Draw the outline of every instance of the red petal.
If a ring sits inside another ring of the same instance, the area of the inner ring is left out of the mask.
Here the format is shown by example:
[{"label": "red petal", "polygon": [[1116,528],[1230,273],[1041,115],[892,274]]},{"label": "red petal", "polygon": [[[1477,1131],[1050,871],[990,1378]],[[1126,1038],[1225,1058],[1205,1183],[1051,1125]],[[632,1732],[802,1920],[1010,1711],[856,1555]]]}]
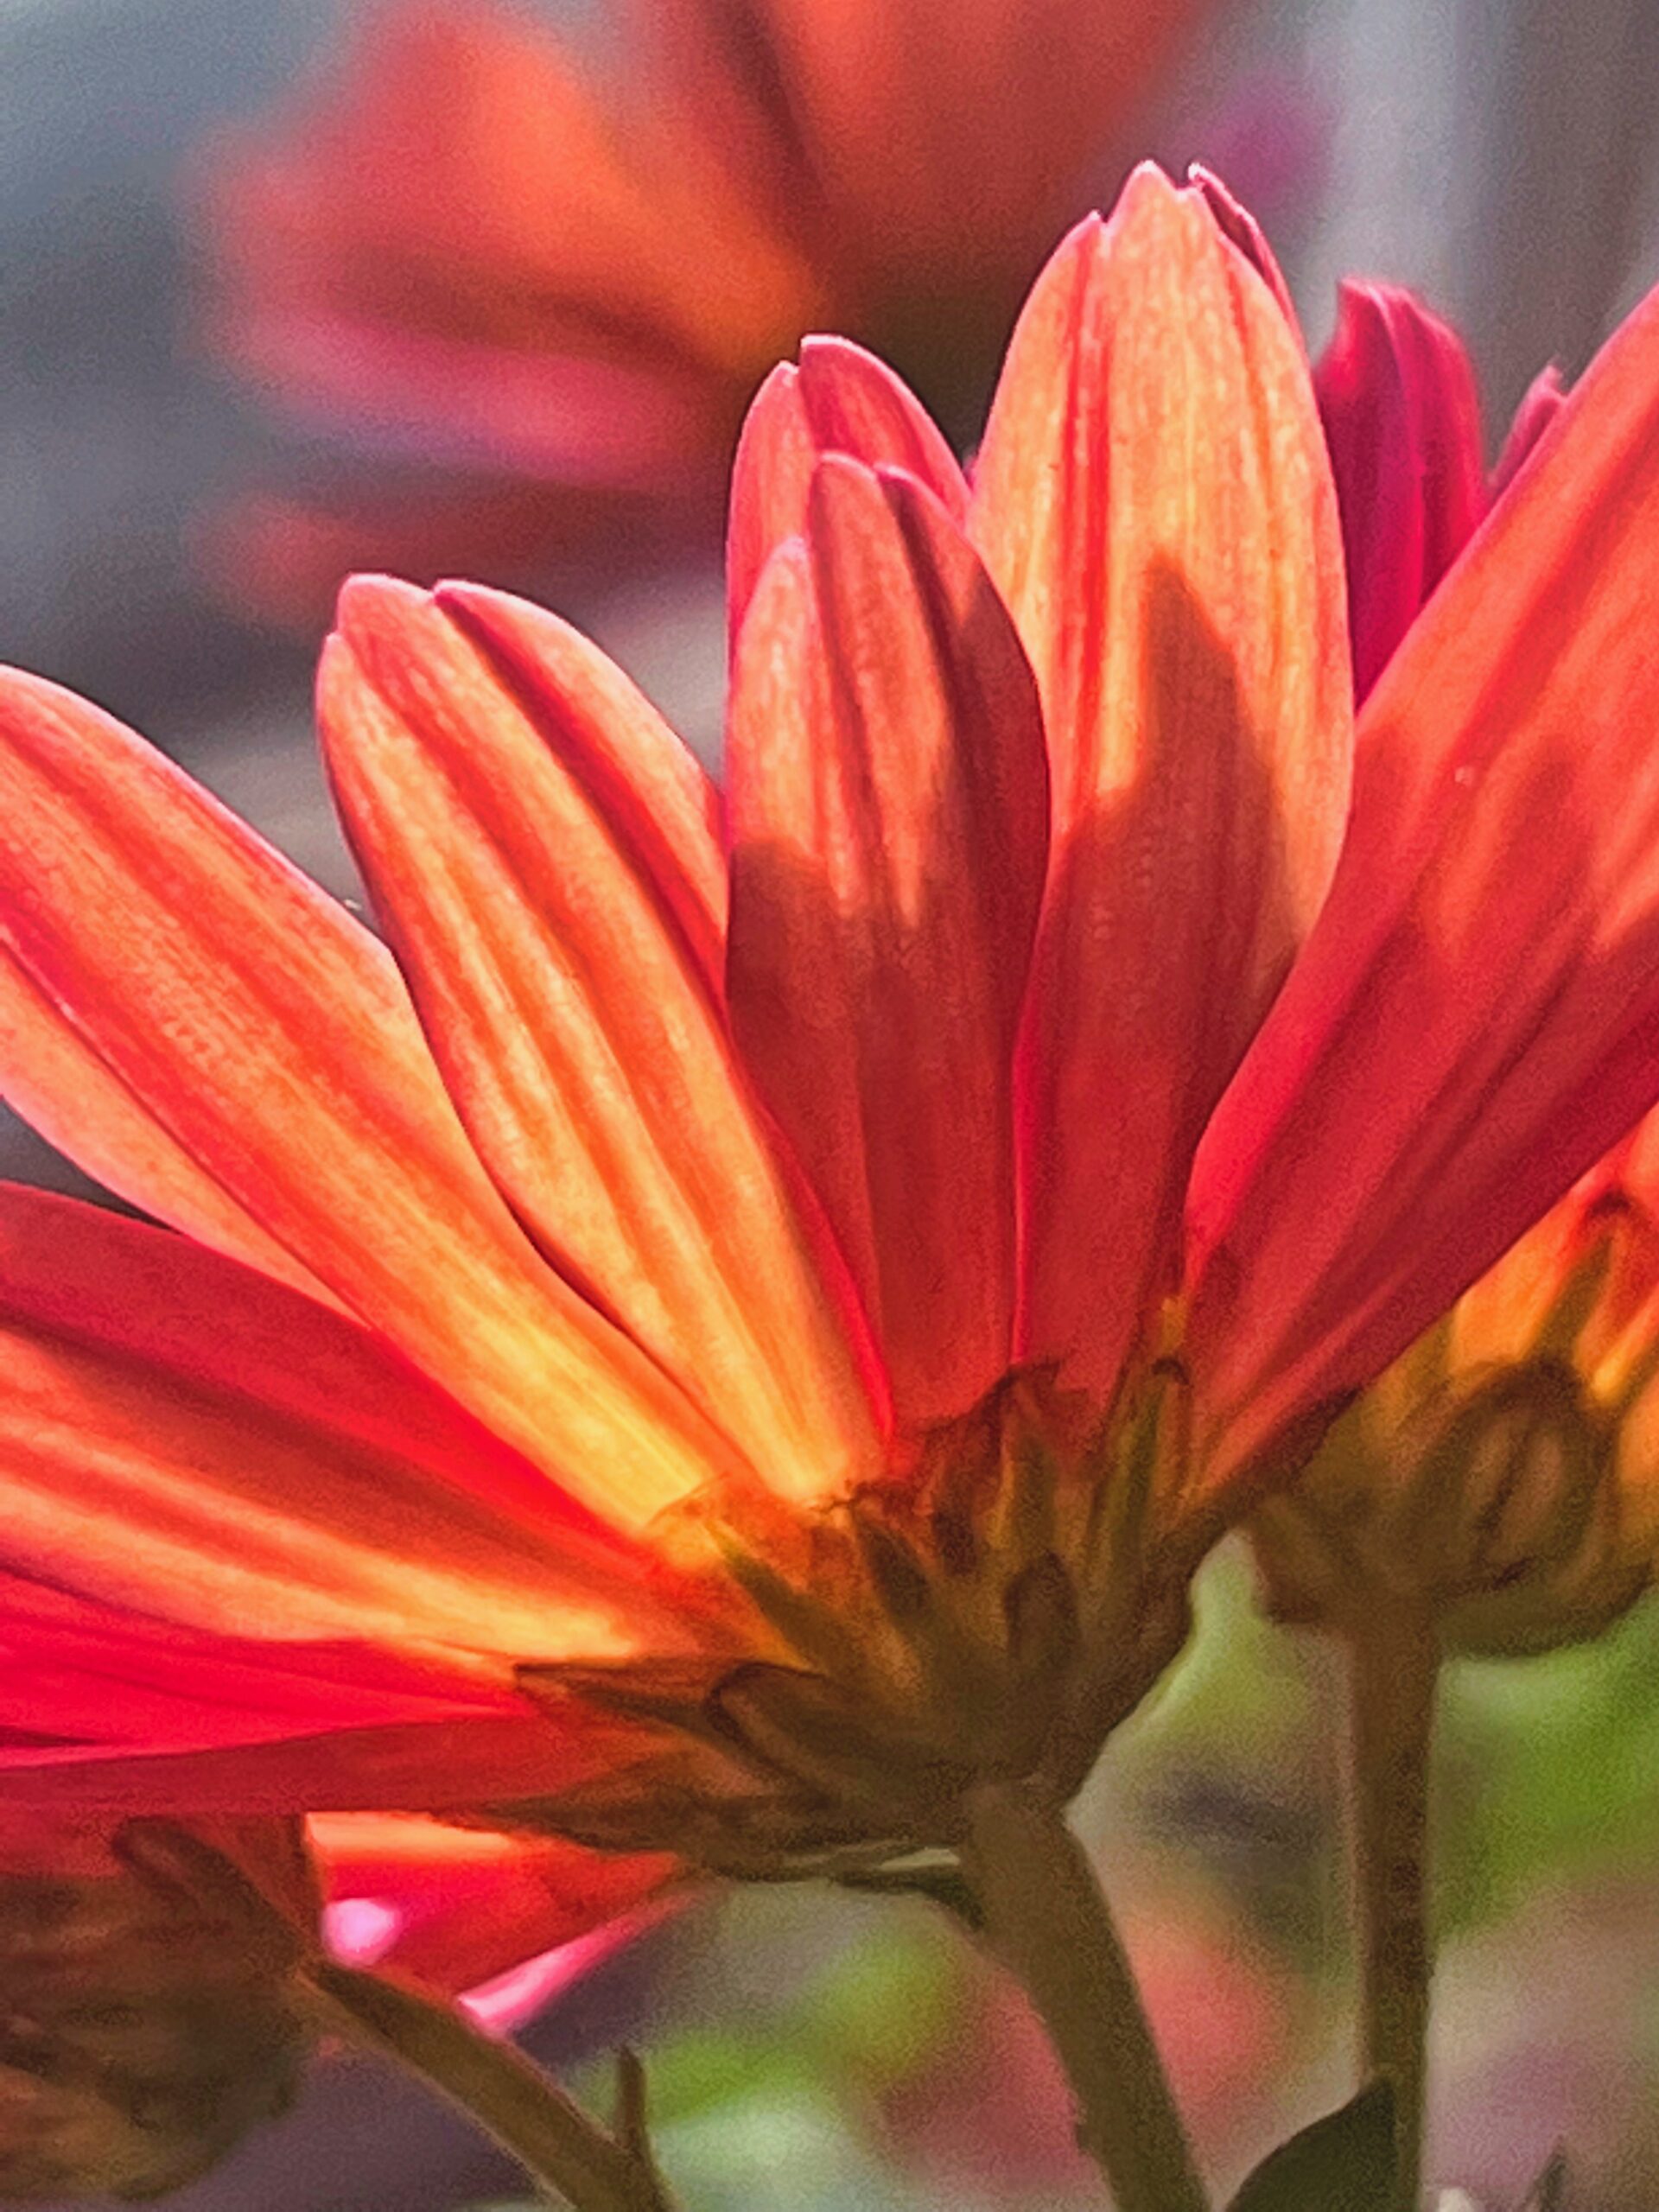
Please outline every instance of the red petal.
[{"label": "red petal", "polygon": [[187,1627],[0,1571],[0,1734],[129,1750],[243,1744],[343,1728],[515,1709],[517,1701],[508,1688],[455,1659],[391,1654],[367,1643],[266,1642]]},{"label": "red petal", "polygon": [[842,453],[870,465],[902,468],[925,485],[959,518],[965,510],[968,493],[963,474],[945,439],[903,382],[880,360],[847,340],[810,337],[802,343],[798,368],[781,364],[764,382],[746,420],[734,464],[727,550],[728,616],[734,648],[753,593],[773,547],[804,529],[808,491],[816,463],[826,453]]},{"label": "red petal", "polygon": [[438,1643],[525,1659],[550,1649],[629,1648],[630,1558],[626,1548],[346,1318],[177,1236],[66,1198],[0,1185],[0,1551],[9,1566],[99,1598],[229,1635]]},{"label": "red petal", "polygon": [[[823,1288],[742,1078],[703,963],[715,920],[680,861],[675,830],[652,820],[652,782],[678,794],[688,772],[666,728],[642,728],[645,708],[594,651],[523,609],[505,665],[422,594],[363,579],[347,589],[324,664],[320,696],[326,746],[343,817],[452,1092],[486,1166],[543,1250],[677,1381],[768,1483],[792,1495],[822,1498],[869,1474],[879,1455],[870,1407],[837,1311]],[[624,765],[649,749],[658,757],[651,782],[630,780]],[[699,879],[715,857],[707,822],[697,823]],[[529,682],[518,680],[540,628],[546,643]],[[704,943],[695,958],[681,920],[690,912]],[[592,726],[609,715],[614,728],[599,741]]]},{"label": "red petal", "polygon": [[[346,1303],[540,1464],[636,1526],[723,1465],[722,1446],[678,1392],[539,1261],[483,1174],[443,1091],[392,962],[363,928],[161,756],[94,709],[41,681],[14,673],[0,677],[0,944],[41,995],[109,1069],[114,1084],[60,1103],[55,1133],[70,1137],[82,1121],[94,1161],[126,1138],[98,1119],[120,1086],[231,1200]],[[170,1212],[180,1194],[172,1176],[155,1192],[128,1174],[130,1194]],[[177,1209],[193,1229],[209,1228],[193,1203]],[[54,1071],[31,1065],[24,1076],[38,1084]]]},{"label": "red petal", "polygon": [[1198,1281],[1190,1334],[1195,1370],[1232,1464],[1311,1411],[1368,1382],[1452,1302],[1659,1096],[1659,651],[1652,620],[1652,582],[1659,549],[1659,295],[1625,324],[1567,403],[1548,438],[1410,632],[1369,704],[1362,727],[1352,830],[1321,922],[1205,1141],[1192,1197]]},{"label": "red petal", "polygon": [[102,1749],[0,1751],[0,1804],[130,1815],[281,1815],[337,1810],[475,1814],[479,1807],[528,1800],[592,1777],[607,1765],[613,1747],[602,1736],[589,1743],[563,1719],[556,1729],[540,1714],[473,1714],[429,1723],[355,1727],[308,1736],[220,1747],[115,1755]]},{"label": "red petal", "polygon": [[1105,1388],[1173,1273],[1181,1192],[1200,1132],[1322,900],[1342,831],[1351,754],[1350,686],[1334,499],[1300,343],[1261,278],[1220,233],[1203,198],[1144,169],[1130,181],[1109,226],[1091,219],[1070,237],[1039,281],[1018,327],[975,474],[974,529],[1031,655],[1043,695],[1054,783],[1054,842],[1027,1034],[1028,1355],[1072,1358],[1077,1378]]},{"label": "red petal", "polygon": [[1342,515],[1357,697],[1363,701],[1419,610],[1478,525],[1487,505],[1478,404],[1472,368],[1456,334],[1406,291],[1349,283],[1340,289],[1338,328],[1314,375]]},{"label": "red petal", "polygon": [[[385,1966],[454,1996],[555,1947],[567,1945],[657,1896],[679,1872],[678,1862],[660,1854],[605,1854],[563,1840],[453,1826],[422,1817],[382,1815],[324,1815],[310,1821],[308,1835],[322,1878],[331,1942],[346,1963]],[[371,1955],[353,1941],[352,1908],[383,1914]]]},{"label": "red petal", "polygon": [[1516,411],[1491,478],[1491,491],[1495,499],[1505,491],[1553,426],[1567,401],[1567,388],[1559,370],[1553,364],[1546,365],[1532,381]]},{"label": "red petal", "polygon": [[883,1344],[899,1415],[920,1422],[962,1411],[1007,1367],[1015,1280],[1012,1058],[1044,874],[1047,797],[1041,722],[1028,667],[995,592],[949,516],[906,475],[874,474],[837,456],[818,465],[809,504],[807,541],[780,549],[757,591],[738,654],[728,757],[734,899],[728,981],[734,1022],[748,1062],[825,1205]]}]

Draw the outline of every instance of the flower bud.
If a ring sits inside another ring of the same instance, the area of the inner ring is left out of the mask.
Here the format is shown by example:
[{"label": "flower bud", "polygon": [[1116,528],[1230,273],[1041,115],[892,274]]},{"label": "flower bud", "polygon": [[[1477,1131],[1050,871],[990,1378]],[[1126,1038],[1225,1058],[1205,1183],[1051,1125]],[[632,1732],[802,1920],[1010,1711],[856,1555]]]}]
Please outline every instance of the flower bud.
[{"label": "flower bud", "polygon": [[1659,1131],[1643,1126],[1467,1293],[1447,1319],[1418,1342],[1338,1418],[1295,1486],[1260,1510],[1252,1529],[1270,1601],[1283,1618],[1354,1629],[1380,1604],[1409,1609],[1433,1621],[1444,1651],[1478,1656],[1538,1651],[1599,1633],[1650,1583],[1659,1548],[1659,1230],[1644,1199],[1646,1154],[1659,1156]]},{"label": "flower bud", "polygon": [[[13,1816],[0,1834],[0,2201],[92,2195],[142,2199],[174,2189],[207,2170],[255,2124],[281,2113],[293,2099],[306,2050],[306,2031],[286,1993],[302,1941],[240,1869],[196,1839],[162,1834],[90,1834]],[[272,1822],[237,1843],[250,1872],[290,1884],[301,1862],[297,1825]]]}]

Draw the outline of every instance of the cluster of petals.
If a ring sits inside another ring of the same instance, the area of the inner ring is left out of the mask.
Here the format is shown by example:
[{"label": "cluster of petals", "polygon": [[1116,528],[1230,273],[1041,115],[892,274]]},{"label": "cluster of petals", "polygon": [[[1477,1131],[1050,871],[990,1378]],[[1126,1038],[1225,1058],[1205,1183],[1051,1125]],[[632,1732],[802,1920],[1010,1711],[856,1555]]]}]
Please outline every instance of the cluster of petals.
[{"label": "cluster of petals", "polygon": [[915,374],[936,406],[978,410],[1020,297],[1054,237],[1092,194],[1161,65],[1205,9],[1186,0],[888,0],[848,8],[838,0],[612,0],[589,38],[568,39],[499,0],[396,0],[357,29],[352,51],[291,115],[232,134],[203,166],[199,194],[208,276],[203,334],[213,350],[300,422],[356,435],[363,461],[356,498],[341,500],[338,450],[328,495],[256,494],[231,509],[213,533],[226,567],[214,583],[269,612],[319,613],[351,567],[520,575],[574,540],[591,560],[625,518],[632,549],[684,513],[713,514],[741,411],[760,376],[815,327],[855,334]]},{"label": "cluster of petals", "polygon": [[[1436,1422],[1465,1418],[1471,1442],[1484,1432],[1474,1405],[1483,1397],[1498,1421],[1519,1422],[1506,1455],[1490,1426],[1475,1448],[1489,1463],[1485,1484],[1466,1468],[1467,1499],[1419,1507],[1422,1540],[1444,1546],[1461,1518],[1467,1542],[1480,1522],[1493,1549],[1485,1622],[1500,1640],[1576,1634],[1649,1584],[1659,1553],[1659,1114],[1650,1113],[1589,1167],[1359,1402],[1354,1437],[1370,1434],[1368,1477],[1349,1462],[1344,1433],[1333,1438],[1330,1467],[1388,1489],[1402,1490]],[[1546,367],[1524,397],[1491,472],[1485,469],[1477,377],[1457,334],[1408,294],[1373,284],[1343,287],[1336,334],[1314,376],[1343,515],[1357,696],[1363,701],[1439,584],[1560,414],[1565,397],[1556,372]],[[1406,1584],[1436,1564],[1397,1556],[1391,1569]],[[1504,1468],[1510,1503],[1502,1513],[1487,1491]]]},{"label": "cluster of petals", "polygon": [[[555,1662],[674,1660],[727,1632],[718,1603],[665,1533],[686,1501],[748,1490],[801,1518],[904,1471],[911,1443],[1027,1366],[1051,1366],[1104,1418],[1148,1358],[1178,1361],[1192,1388],[1190,1466],[1166,1535],[1178,1553],[1236,1515],[1650,1108],[1659,1090],[1659,655],[1647,603],[1659,515],[1659,305],[1640,309],[1558,410],[1354,712],[1339,513],[1308,363],[1262,248],[1222,195],[1144,171],[1055,253],[1017,328],[970,480],[906,388],[855,347],[817,341],[762,388],[739,450],[729,546],[734,678],[721,791],[613,665],[553,616],[480,588],[353,584],[320,680],[327,761],[385,944],[126,730],[46,682],[11,675],[0,693],[0,1071],[10,1103],[157,1227],[16,1186],[0,1192],[0,1555],[10,1574],[0,1795],[110,1814],[441,1814],[557,1795],[619,1757],[615,1721],[571,1700],[555,1722],[514,1670]],[[622,1858],[611,1878],[658,1884],[664,1868]]]}]

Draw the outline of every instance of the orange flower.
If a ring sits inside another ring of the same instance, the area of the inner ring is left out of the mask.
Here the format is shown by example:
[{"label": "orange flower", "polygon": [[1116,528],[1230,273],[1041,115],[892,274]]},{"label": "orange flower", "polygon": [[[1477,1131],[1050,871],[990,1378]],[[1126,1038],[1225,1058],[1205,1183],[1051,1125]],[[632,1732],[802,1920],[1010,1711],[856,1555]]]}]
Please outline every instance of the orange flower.
[{"label": "orange flower", "polygon": [[974,429],[1016,305],[1052,237],[1080,206],[1200,0],[613,0],[607,29],[626,73],[493,0],[413,0],[374,20],[346,67],[289,123],[232,139],[207,167],[202,199],[213,283],[206,333],[213,349],[291,410],[357,426],[385,460],[389,441],[456,472],[442,497],[424,480],[387,493],[384,473],[347,513],[257,497],[220,526],[221,585],[276,610],[320,611],[348,568],[370,561],[431,574],[435,560],[520,575],[561,543],[581,540],[588,566],[624,521],[636,561],[646,524],[677,508],[711,517],[743,406],[758,378],[810,327],[852,330],[899,361],[963,435]]},{"label": "orange flower", "polygon": [[734,683],[723,797],[614,666],[552,616],[477,587],[353,584],[321,670],[322,733],[337,794],[391,951],[130,734],[49,684],[15,676],[0,698],[0,987],[9,1096],[51,1137],[184,1235],[15,1189],[0,1198],[0,1542],[13,1569],[266,1653],[265,1717],[111,1726],[98,1749],[0,1754],[8,1789],[102,1808],[466,1811],[715,1871],[883,1877],[908,1853],[952,1848],[982,1778],[1069,1790],[1179,1642],[1194,1559],[1659,1096],[1659,663],[1645,613],[1659,510],[1659,302],[1615,339],[1407,638],[1366,704],[1350,828],[1351,683],[1337,511],[1304,353],[1236,213],[1147,171],[1061,245],[1016,331],[971,486],[904,387],[856,348],[819,342],[763,389],[739,454],[733,527]]}]

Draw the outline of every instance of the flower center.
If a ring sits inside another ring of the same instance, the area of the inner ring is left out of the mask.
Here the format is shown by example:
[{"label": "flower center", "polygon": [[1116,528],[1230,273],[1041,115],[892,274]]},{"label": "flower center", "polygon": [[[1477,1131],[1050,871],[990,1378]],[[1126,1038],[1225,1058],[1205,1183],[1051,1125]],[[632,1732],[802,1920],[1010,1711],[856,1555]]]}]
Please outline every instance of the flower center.
[{"label": "flower center", "polygon": [[602,1848],[671,1849],[718,1872],[765,1878],[792,1874],[872,1875],[914,1853],[953,1850],[963,1837],[968,1795],[982,1781],[1035,1780],[1062,1800],[1085,1777],[1108,1732],[1138,1701],[1185,1638],[1191,1555],[1171,1538],[1175,1494],[1185,1473],[1185,1385],[1178,1368],[1161,1363],[1105,1424],[1042,1372],[1013,1373],[969,1414],[922,1437],[893,1478],[812,1518],[788,1514],[774,1502],[722,1500],[699,1522],[738,1600],[734,1649],[684,1662],[524,1669],[525,1686],[540,1697],[601,1707],[620,1731],[604,1778],[513,1813]]}]

